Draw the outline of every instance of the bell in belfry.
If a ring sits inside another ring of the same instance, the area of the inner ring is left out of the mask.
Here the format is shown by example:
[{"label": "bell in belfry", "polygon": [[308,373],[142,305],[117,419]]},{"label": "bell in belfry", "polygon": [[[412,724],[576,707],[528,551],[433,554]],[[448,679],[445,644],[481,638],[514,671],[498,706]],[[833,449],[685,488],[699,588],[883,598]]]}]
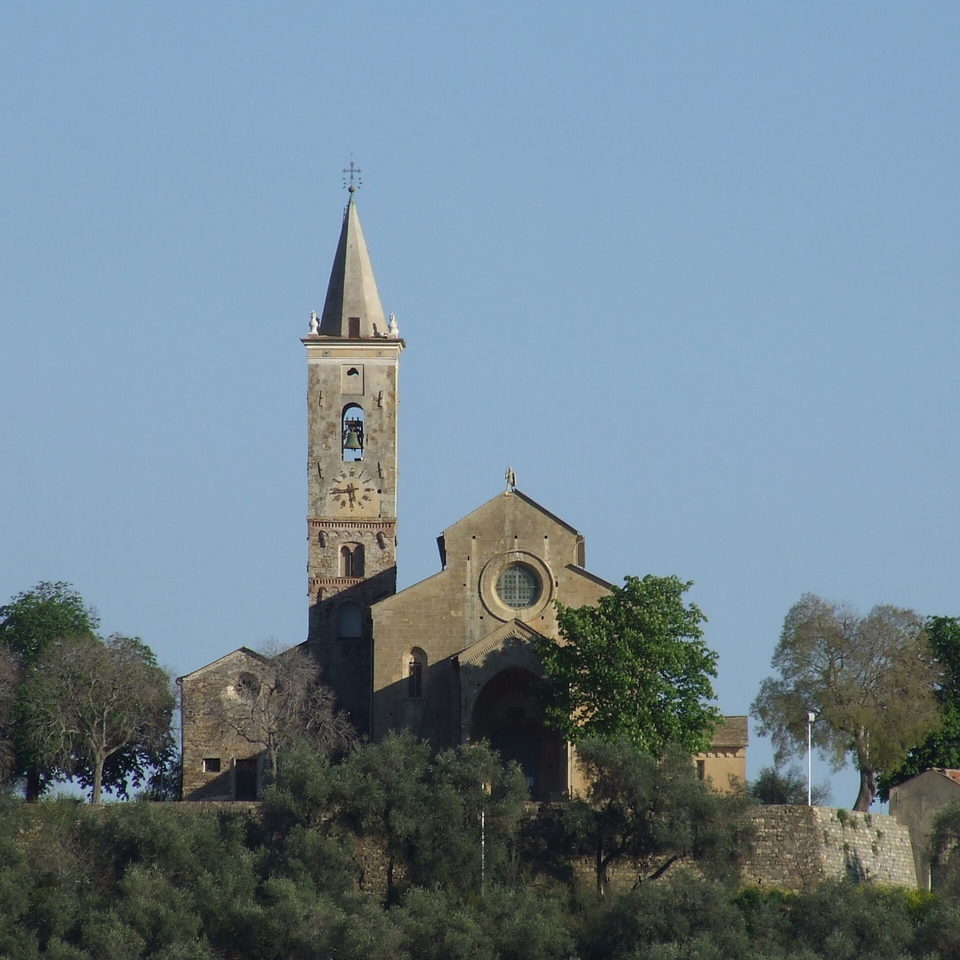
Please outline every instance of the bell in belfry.
[{"label": "bell in belfry", "polygon": [[359,436],[356,430],[352,428],[348,430],[343,446],[344,450],[352,450],[354,451],[363,449],[363,445]]}]

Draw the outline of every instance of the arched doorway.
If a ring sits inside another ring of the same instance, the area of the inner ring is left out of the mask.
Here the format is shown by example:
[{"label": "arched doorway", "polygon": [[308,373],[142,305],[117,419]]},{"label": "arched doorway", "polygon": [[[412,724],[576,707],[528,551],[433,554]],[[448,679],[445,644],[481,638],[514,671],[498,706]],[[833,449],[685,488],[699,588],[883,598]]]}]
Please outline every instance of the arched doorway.
[{"label": "arched doorway", "polygon": [[473,710],[470,739],[473,743],[485,739],[500,753],[502,760],[517,762],[526,777],[531,796],[535,800],[555,799],[566,791],[564,744],[560,736],[544,727],[542,706],[536,688],[542,681],[529,670],[513,667],[501,671],[485,684],[478,696]]}]

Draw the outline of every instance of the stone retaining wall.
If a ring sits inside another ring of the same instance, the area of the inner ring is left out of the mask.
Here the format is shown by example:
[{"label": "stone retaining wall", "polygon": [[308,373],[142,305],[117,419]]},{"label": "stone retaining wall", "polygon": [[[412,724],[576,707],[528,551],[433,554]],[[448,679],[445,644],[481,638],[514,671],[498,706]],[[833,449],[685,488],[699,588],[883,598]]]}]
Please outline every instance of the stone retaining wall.
[{"label": "stone retaining wall", "polygon": [[863,814],[827,807],[785,806],[770,806],[756,809],[752,815],[757,831],[754,854],[743,867],[744,882],[799,890],[825,879],[851,878],[898,886],[917,887],[917,878],[909,832],[891,816],[876,814]]}]

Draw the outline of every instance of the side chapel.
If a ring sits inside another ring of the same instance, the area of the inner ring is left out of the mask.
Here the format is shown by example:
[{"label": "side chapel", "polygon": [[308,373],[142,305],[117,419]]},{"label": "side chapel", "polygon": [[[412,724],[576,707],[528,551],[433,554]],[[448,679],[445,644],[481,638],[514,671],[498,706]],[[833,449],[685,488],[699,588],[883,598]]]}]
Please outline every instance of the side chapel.
[{"label": "side chapel", "polygon": [[[581,787],[573,749],[544,725],[535,690],[541,671],[531,643],[537,635],[556,636],[555,600],[572,606],[596,603],[611,585],[585,568],[584,539],[574,528],[516,488],[508,471],[506,489],[449,527],[438,539],[440,571],[397,593],[396,583],[398,367],[404,346],[393,315],[385,318],[351,185],[322,313],[312,315],[305,345],[307,365],[307,565],[309,608],[306,647],[321,663],[324,679],[362,734],[375,740],[394,729],[408,729],[439,748],[484,739],[523,768],[535,800],[555,798]],[[245,646],[179,679],[182,695],[183,797],[187,800],[240,800],[258,797],[264,762],[258,747],[239,735],[231,717],[259,695],[267,659]],[[746,717],[727,717],[715,733],[710,750],[694,758],[700,775],[722,790],[745,780]]]}]

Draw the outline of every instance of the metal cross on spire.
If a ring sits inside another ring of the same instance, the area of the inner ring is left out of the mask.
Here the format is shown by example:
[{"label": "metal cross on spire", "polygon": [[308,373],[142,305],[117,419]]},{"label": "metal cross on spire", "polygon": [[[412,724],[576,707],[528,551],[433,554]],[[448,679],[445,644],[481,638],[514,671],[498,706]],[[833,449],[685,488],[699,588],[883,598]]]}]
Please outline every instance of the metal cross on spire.
[{"label": "metal cross on spire", "polygon": [[343,186],[352,194],[362,186],[361,169],[355,165],[353,158],[351,157],[349,167],[343,169]]}]

